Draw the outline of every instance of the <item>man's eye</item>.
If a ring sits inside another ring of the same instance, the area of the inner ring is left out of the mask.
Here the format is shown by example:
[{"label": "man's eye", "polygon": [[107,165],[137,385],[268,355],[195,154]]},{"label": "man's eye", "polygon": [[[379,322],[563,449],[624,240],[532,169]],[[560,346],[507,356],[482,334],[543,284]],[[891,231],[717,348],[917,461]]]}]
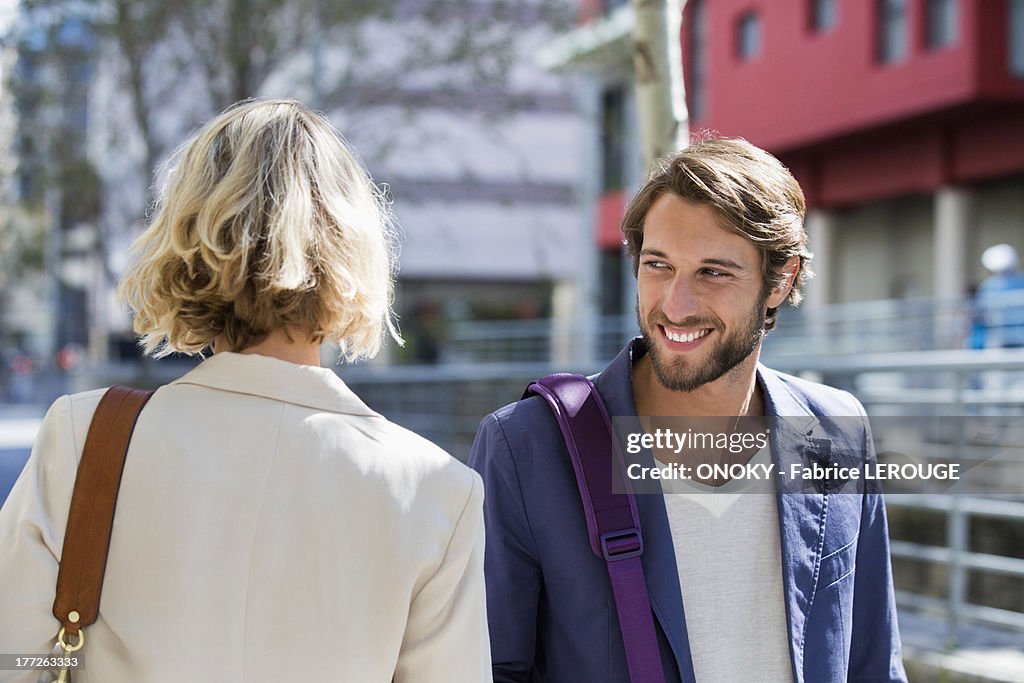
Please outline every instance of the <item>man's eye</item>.
[{"label": "man's eye", "polygon": [[702,273],[710,277],[715,278],[721,278],[726,277],[729,275],[728,273],[711,268],[702,268]]},{"label": "man's eye", "polygon": [[647,267],[654,269],[662,269],[668,267],[666,263],[661,261],[650,260],[652,261],[644,261],[643,264],[646,268]]}]

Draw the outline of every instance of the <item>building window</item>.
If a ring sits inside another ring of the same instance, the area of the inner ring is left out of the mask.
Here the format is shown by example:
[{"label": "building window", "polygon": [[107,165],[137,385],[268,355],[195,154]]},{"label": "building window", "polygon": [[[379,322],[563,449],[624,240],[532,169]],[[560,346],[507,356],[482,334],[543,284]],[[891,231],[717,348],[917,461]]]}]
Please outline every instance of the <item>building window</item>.
[{"label": "building window", "polygon": [[737,53],[742,60],[749,60],[755,58],[760,54],[762,41],[760,20],[757,14],[753,11],[742,14],[737,23]]},{"label": "building window", "polygon": [[837,0],[810,0],[810,26],[813,31],[818,32],[823,32],[832,28],[837,24],[838,18],[838,4]]},{"label": "building window", "polygon": [[625,154],[626,96],[624,87],[615,87],[605,91],[602,96],[601,158],[602,164],[602,191],[622,189],[625,185]]},{"label": "building window", "polygon": [[907,0],[877,0],[878,6],[878,52],[880,61],[884,63],[893,63],[906,59],[908,52]]},{"label": "building window", "polygon": [[691,119],[699,120],[703,119],[706,113],[706,82],[707,66],[706,21],[705,0],[690,0],[688,4],[689,17],[686,26],[688,34],[688,44],[686,86],[686,92],[689,115]]},{"label": "building window", "polygon": [[1009,36],[1009,45],[1010,73],[1016,77],[1024,77],[1024,0],[1013,0],[1010,7]]},{"label": "building window", "polygon": [[958,16],[956,0],[927,0],[925,7],[926,33],[926,45],[930,48],[941,48],[950,46],[956,41]]}]

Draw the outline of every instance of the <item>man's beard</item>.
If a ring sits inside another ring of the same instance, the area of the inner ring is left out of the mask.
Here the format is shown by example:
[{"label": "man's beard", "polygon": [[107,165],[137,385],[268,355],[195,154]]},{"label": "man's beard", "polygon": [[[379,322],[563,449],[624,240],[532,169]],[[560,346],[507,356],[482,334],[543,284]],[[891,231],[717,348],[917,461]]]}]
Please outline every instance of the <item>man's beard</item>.
[{"label": "man's beard", "polygon": [[749,357],[758,347],[764,336],[767,294],[762,294],[743,325],[714,343],[706,360],[698,365],[691,359],[662,357],[662,348],[654,341],[657,326],[666,324],[670,327],[707,328],[720,332],[723,327],[720,319],[692,317],[674,324],[657,311],[651,314],[646,324],[640,317],[639,306],[637,312],[638,322],[645,341],[655,374],[659,382],[666,388],[673,391],[691,392],[708,383],[719,379]]}]

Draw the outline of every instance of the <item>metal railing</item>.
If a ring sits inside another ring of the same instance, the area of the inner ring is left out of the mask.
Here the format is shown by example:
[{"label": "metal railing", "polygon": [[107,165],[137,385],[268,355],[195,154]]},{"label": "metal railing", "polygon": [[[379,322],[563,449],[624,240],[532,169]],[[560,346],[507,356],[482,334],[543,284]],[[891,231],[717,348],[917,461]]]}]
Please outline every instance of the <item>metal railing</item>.
[{"label": "metal railing", "polygon": [[[972,331],[977,332],[980,321],[978,310],[971,300],[962,298],[948,300],[927,298],[886,300],[833,304],[817,308],[803,308],[780,311],[777,327],[766,339],[766,352],[772,356],[812,353],[821,354],[859,354],[889,352],[969,348],[973,346]],[[997,327],[993,314],[993,328]]]},{"label": "metal railing", "polygon": [[[830,355],[776,358],[773,367],[782,371],[804,374],[853,391],[872,415],[1000,415],[1012,417],[1024,414],[1024,350],[991,349],[982,351],[957,350],[875,354],[838,357]],[[944,613],[947,619],[950,642],[954,642],[963,621],[976,621],[1024,631],[1024,603],[1000,607],[973,603],[969,598],[969,585],[972,574],[999,574],[1024,583],[1024,557],[972,551],[972,521],[1000,519],[1024,526],[1024,487],[1018,487],[1014,496],[896,494],[885,496],[891,519],[903,511],[941,513],[945,518],[945,546],[894,537],[890,543],[895,565],[902,559],[942,567],[947,574],[942,598],[906,588],[897,591],[898,605],[926,611]],[[952,447],[963,454],[968,450],[962,432]]]},{"label": "metal railing", "polygon": [[[1024,416],[1024,350],[955,350],[846,356],[826,355],[777,358],[773,366],[782,371],[805,375],[853,391],[873,415],[968,415],[973,411]],[[905,510],[945,515],[945,545],[934,545],[894,534],[891,546],[899,585],[902,561],[922,563],[946,575],[939,596],[923,594],[908,580],[896,594],[900,606],[946,614],[952,638],[964,621],[975,621],[1024,630],[1024,605],[995,607],[970,601],[969,585],[974,575],[996,574],[1024,582],[1024,557],[972,550],[972,522],[1000,519],[1024,524],[1024,500],[959,494],[953,495],[887,494],[891,519],[898,521]],[[506,363],[394,368],[385,371],[356,368],[341,372],[348,384],[374,408],[444,446],[457,457],[465,458],[482,415],[518,398],[529,381],[553,370],[549,363]],[[596,372],[598,367],[562,368],[557,369]],[[988,381],[993,373],[1003,380],[993,385]],[[1024,486],[1015,497],[1024,498]],[[963,443],[946,446],[963,449]]]},{"label": "metal railing", "polygon": [[[441,359],[447,363],[500,362],[551,362],[558,348],[575,348],[570,337],[576,332],[559,325],[553,319],[534,319],[475,322],[462,322],[453,326],[451,333],[444,342]],[[614,356],[623,345],[623,341],[639,333],[635,316],[605,316],[597,319],[595,341],[597,358],[609,358]]]},{"label": "metal railing", "polygon": [[948,598],[944,600],[903,590],[896,593],[899,604],[934,613],[943,613],[948,617],[950,635],[955,637],[963,618],[1024,630],[1024,612],[970,603],[967,598],[969,571],[994,573],[1024,579],[1024,559],[993,554],[970,551],[970,523],[972,519],[1005,519],[1024,524],[1024,503],[1014,501],[955,496],[890,495],[885,498],[890,511],[896,508],[924,509],[937,511],[946,515],[949,543],[948,548],[900,540],[891,540],[891,553],[894,557],[927,562],[947,566],[949,579]]},{"label": "metal railing", "polygon": [[[833,304],[816,308],[784,309],[780,314],[776,329],[766,336],[764,358],[812,354],[831,355],[881,353],[907,351],[996,347],[1009,340],[1008,330],[1013,330],[1014,339],[1024,336],[1024,291],[1012,291],[1001,294],[997,306],[981,307],[969,298],[943,299],[899,299]],[[446,341],[442,359],[447,362],[475,362],[498,361],[542,362],[551,360],[555,349],[571,347],[571,340],[565,337],[579,332],[557,325],[552,319],[456,323]],[[596,321],[595,358],[610,358],[621,346],[623,340],[638,333],[635,315],[601,317]]]}]

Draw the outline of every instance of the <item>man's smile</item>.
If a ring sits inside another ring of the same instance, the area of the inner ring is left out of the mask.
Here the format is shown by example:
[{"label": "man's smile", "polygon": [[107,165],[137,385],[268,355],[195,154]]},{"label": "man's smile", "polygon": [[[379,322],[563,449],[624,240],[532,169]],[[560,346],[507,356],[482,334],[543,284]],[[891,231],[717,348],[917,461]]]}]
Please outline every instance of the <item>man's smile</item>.
[{"label": "man's smile", "polygon": [[702,345],[705,340],[712,331],[713,333],[713,328],[702,327],[700,328],[685,328],[662,325],[657,325],[667,342],[670,349],[682,351],[687,351]]}]

